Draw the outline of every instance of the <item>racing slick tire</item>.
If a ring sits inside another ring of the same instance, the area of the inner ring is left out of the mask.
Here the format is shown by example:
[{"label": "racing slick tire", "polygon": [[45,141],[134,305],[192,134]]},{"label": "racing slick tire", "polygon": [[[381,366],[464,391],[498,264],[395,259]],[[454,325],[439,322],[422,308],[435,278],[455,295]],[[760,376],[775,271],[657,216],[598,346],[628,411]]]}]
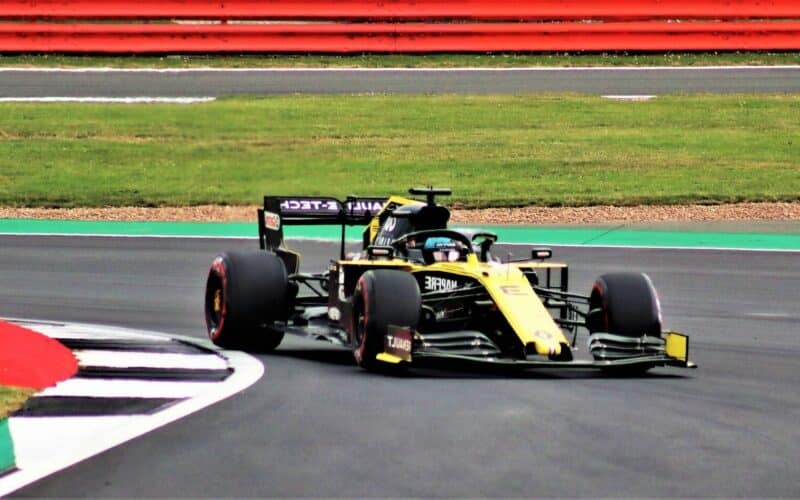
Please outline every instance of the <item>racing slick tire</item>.
[{"label": "racing slick tire", "polygon": [[375,371],[380,368],[380,363],[375,357],[384,350],[384,339],[390,325],[410,328],[413,330],[417,329],[421,311],[421,297],[419,287],[416,280],[410,273],[396,270],[380,269],[365,272],[358,280],[353,298],[353,324],[351,337],[353,354],[357,364],[366,370]]},{"label": "racing slick tire", "polygon": [[640,337],[645,335],[659,337],[661,333],[662,324],[660,306],[656,291],[649,277],[642,273],[611,273],[600,276],[595,282],[590,295],[589,308],[594,313],[587,324],[590,333],[605,332],[628,337]]},{"label": "racing slick tire", "polygon": [[224,348],[267,352],[275,349],[283,339],[284,332],[273,327],[274,321],[286,319],[289,300],[289,287],[286,268],[282,260],[274,254],[264,252],[250,253],[227,252],[216,256],[212,262],[207,280],[205,298],[205,317],[209,336],[213,343]]},{"label": "racing slick tire", "polygon": [[[627,337],[636,338],[647,336],[660,337],[662,329],[662,317],[657,293],[649,277],[643,273],[608,273],[600,276],[595,282],[589,298],[589,307],[590,313],[587,319],[587,326],[590,333],[604,332]],[[653,367],[648,365],[637,365],[632,367],[610,368],[605,371],[618,375],[634,375],[643,373]]]}]

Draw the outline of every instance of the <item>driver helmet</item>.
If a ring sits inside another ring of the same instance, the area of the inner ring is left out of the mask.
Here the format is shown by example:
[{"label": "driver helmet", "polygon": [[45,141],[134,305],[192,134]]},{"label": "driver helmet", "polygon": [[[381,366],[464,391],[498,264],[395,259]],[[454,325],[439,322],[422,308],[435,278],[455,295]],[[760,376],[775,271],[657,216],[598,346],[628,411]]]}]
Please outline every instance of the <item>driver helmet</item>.
[{"label": "driver helmet", "polygon": [[461,251],[464,247],[462,242],[447,237],[431,237],[426,240],[423,247],[427,262],[454,262],[459,260],[461,256]]}]

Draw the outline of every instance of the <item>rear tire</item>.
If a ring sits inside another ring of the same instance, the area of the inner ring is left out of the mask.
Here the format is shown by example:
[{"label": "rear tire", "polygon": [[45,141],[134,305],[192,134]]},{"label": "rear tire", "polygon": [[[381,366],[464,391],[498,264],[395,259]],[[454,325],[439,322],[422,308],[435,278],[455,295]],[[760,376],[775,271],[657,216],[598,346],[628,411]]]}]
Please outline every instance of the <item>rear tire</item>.
[{"label": "rear tire", "polygon": [[283,261],[276,255],[264,252],[252,253],[229,252],[216,256],[211,265],[206,285],[205,304],[205,315],[209,338],[218,346],[229,349],[239,349],[263,352],[274,350],[282,341],[284,333],[273,326],[273,322],[286,319],[289,303],[287,274]]},{"label": "rear tire", "polygon": [[421,296],[416,279],[408,272],[382,269],[366,271],[359,279],[353,297],[353,325],[351,331],[351,339],[353,354],[357,364],[363,368],[372,371],[378,369],[380,363],[375,357],[384,350],[384,339],[390,325],[417,329],[421,310]]}]

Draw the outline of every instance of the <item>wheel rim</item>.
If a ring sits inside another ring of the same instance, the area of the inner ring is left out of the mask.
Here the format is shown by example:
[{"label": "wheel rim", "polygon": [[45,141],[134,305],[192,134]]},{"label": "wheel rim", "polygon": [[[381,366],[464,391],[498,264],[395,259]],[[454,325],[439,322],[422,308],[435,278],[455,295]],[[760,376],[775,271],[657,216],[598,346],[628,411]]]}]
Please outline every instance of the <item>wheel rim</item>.
[{"label": "wheel rim", "polygon": [[208,326],[208,334],[212,340],[218,337],[225,318],[225,294],[222,280],[217,276],[213,276],[209,278],[208,288],[206,296],[206,315]]},{"label": "wheel rim", "polygon": [[221,318],[222,312],[222,289],[217,289],[214,293],[213,302],[213,306],[212,321],[214,326],[218,325]]},{"label": "wheel rim", "polygon": [[366,317],[363,312],[363,305],[359,302],[356,312],[355,324],[354,333],[354,343],[356,348],[360,353],[365,335],[365,321]]}]

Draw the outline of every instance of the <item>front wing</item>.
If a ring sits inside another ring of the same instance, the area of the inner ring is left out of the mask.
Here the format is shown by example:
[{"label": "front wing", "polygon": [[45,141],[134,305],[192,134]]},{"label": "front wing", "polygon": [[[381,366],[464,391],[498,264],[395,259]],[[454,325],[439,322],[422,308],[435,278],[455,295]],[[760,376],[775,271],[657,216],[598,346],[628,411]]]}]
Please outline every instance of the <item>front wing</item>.
[{"label": "front wing", "polygon": [[498,357],[484,357],[452,353],[440,350],[417,350],[398,348],[407,345],[405,341],[411,334],[410,330],[391,326],[385,340],[385,350],[377,356],[378,360],[391,364],[407,363],[424,364],[429,361],[442,361],[457,362],[464,365],[506,367],[525,370],[530,369],[604,369],[667,366],[687,368],[697,368],[696,364],[688,359],[689,341],[688,336],[675,332],[665,332],[660,338],[646,337],[634,339],[604,333],[594,334],[590,337],[590,349],[595,359],[562,361],[543,359],[530,359],[522,360]]}]

